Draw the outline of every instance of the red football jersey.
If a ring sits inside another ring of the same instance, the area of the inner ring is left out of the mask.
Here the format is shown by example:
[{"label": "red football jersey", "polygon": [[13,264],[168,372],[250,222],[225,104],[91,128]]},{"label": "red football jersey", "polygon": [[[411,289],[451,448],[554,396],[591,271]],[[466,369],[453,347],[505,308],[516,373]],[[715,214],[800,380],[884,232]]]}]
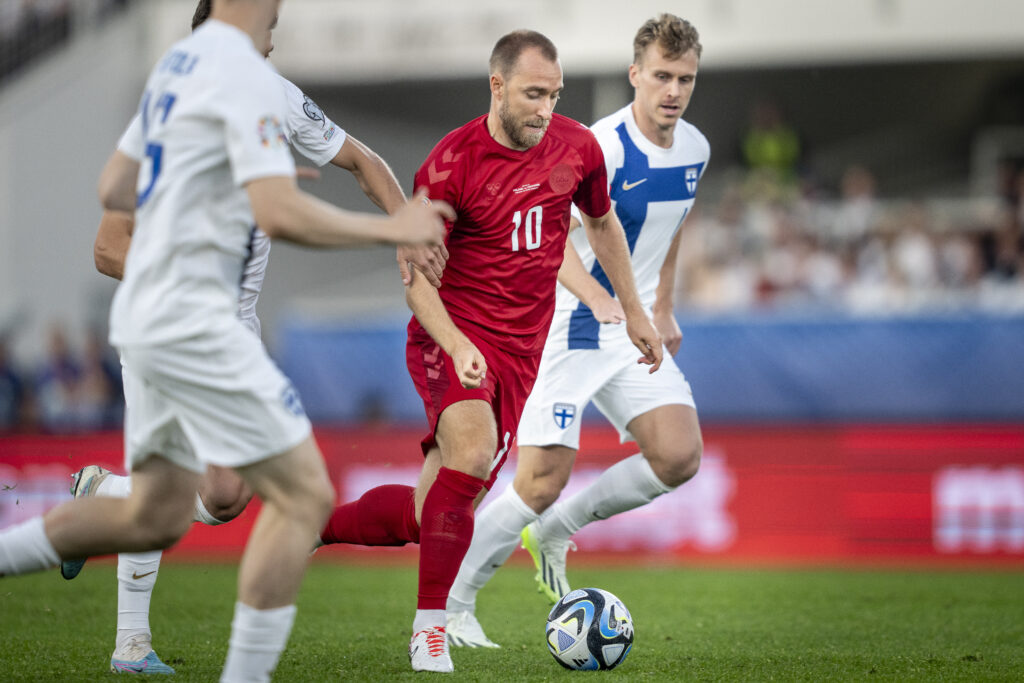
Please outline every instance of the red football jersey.
[{"label": "red football jersey", "polygon": [[511,150],[495,141],[488,132],[485,114],[447,135],[436,145],[415,176],[415,188],[426,187],[430,198],[450,202],[459,216],[448,228],[446,243],[450,256],[443,274],[440,296],[455,324],[463,330],[468,326],[493,345],[520,356],[541,352],[554,310],[555,286],[570,222],[570,204],[575,203],[587,216],[604,216],[611,208],[603,153],[591,131],[573,120],[555,113],[540,144],[524,151]]}]

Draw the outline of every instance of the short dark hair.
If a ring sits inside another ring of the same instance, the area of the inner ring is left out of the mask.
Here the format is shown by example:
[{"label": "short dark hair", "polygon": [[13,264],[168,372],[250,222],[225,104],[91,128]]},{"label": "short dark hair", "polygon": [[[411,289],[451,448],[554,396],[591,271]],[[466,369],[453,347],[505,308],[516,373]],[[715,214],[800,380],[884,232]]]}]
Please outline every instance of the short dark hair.
[{"label": "short dark hair", "polygon": [[199,1],[192,19],[192,30],[194,30],[209,18],[211,12],[212,0],[199,0]]},{"label": "short dark hair", "polygon": [[551,40],[539,32],[524,29],[511,32],[499,39],[493,48],[489,63],[491,73],[498,73],[505,77],[510,75],[520,55],[527,49],[534,48],[539,50],[545,59],[554,62],[558,60],[557,49]]},{"label": "short dark hair", "polygon": [[677,59],[692,49],[699,59],[702,51],[699,35],[695,27],[687,21],[673,14],[663,13],[656,18],[646,21],[638,31],[634,40],[634,63],[639,64],[647,47],[656,42],[667,59]]}]

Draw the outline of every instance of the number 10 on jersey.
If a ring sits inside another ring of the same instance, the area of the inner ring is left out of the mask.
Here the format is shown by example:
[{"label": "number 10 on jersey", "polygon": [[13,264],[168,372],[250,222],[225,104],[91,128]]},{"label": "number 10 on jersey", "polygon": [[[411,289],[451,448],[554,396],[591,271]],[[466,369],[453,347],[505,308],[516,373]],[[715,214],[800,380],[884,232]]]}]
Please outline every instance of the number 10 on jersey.
[{"label": "number 10 on jersey", "polygon": [[514,226],[511,239],[512,245],[512,251],[516,252],[520,250],[520,229],[523,229],[524,246],[526,250],[532,250],[538,248],[541,243],[542,206],[536,206],[526,211],[525,222],[521,211],[516,211],[513,217]]}]

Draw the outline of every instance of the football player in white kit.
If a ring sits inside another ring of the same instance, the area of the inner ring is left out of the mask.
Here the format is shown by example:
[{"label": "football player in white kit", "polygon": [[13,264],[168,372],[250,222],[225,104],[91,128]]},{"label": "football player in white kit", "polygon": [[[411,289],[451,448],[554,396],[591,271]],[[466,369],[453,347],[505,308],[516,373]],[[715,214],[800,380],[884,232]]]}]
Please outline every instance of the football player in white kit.
[{"label": "football player in white kit", "polygon": [[[278,75],[288,100],[289,114],[283,125],[291,146],[320,167],[329,163],[352,172],[369,198],[390,214],[406,203],[405,195],[387,164],[375,153],[329,119],[320,107],[291,82]],[[154,653],[149,620],[149,608],[162,554],[160,550],[143,553],[123,553],[118,558],[117,638],[110,668],[121,673],[175,673]],[[205,470],[195,502],[194,521],[212,525],[225,523],[240,515],[253,495],[251,490],[233,469],[211,465]],[[121,280],[134,222],[133,213],[104,212],[95,244],[95,261],[100,272]],[[261,324],[255,310],[269,260],[270,240],[261,230],[254,228],[240,290],[238,316],[259,337]],[[92,495],[126,497],[130,491],[130,477],[113,474],[100,466],[90,465],[73,476],[72,493],[77,497]],[[444,262],[443,248],[401,247],[400,268],[412,261],[438,285]],[[108,163],[105,174],[137,174],[145,152],[127,147],[136,138],[128,130]],[[192,20],[193,31],[206,21],[211,11],[211,0],[200,0]],[[76,578],[86,560],[72,560],[61,563],[61,574],[68,580]],[[260,48],[265,57],[273,51],[271,25]],[[137,115],[130,126],[142,125]]]},{"label": "football player in white kit", "polygon": [[264,503],[240,565],[238,598],[222,681],[269,680],[284,647],[294,619],[294,602],[315,538],[333,507],[334,493],[298,395],[270,359],[259,340],[237,317],[240,282],[255,221],[268,236],[322,248],[373,243],[441,243],[445,220],[455,217],[448,206],[418,197],[388,218],[344,211],[298,190],[283,125],[289,111],[280,80],[257,49],[276,18],[280,0],[214,0],[211,21],[168,50],[150,74],[140,106],[141,122],[125,148],[145,150],[145,172],[102,177],[99,194],[105,211],[136,212],[136,227],[111,312],[111,341],[122,354],[128,410],[125,427],[126,462],[133,475],[128,498],[90,497],[76,499],[0,533],[0,576],[42,570],[66,560],[101,554],[148,551],[169,547],[185,533],[192,521],[196,490],[206,463],[235,468]]},{"label": "football player in white kit", "polygon": [[[696,187],[710,157],[709,142],[695,127],[681,119],[694,89],[701,51],[698,33],[689,22],[667,13],[645,23],[636,34],[629,79],[636,92],[633,102],[591,127],[605,154],[613,204],[627,234],[638,291],[669,351],[659,373],[641,366],[621,324],[622,312],[582,230],[573,230],[559,277],[556,310],[544,350],[537,380],[526,404],[518,432],[518,463],[513,483],[478,515],[471,544],[449,596],[447,614],[449,641],[456,646],[498,647],[484,632],[475,616],[476,594],[513,552],[520,538],[537,565],[539,589],[554,603],[570,590],[564,571],[571,536],[584,525],[643,505],[685,483],[697,473],[703,447],[692,390],[671,357],[678,351],[682,335],[673,314],[674,277],[681,226],[694,202]],[[636,440],[640,452],[613,465],[589,486],[564,501],[555,502],[569,478],[578,448],[582,410],[590,400],[617,429],[623,442]]]}]

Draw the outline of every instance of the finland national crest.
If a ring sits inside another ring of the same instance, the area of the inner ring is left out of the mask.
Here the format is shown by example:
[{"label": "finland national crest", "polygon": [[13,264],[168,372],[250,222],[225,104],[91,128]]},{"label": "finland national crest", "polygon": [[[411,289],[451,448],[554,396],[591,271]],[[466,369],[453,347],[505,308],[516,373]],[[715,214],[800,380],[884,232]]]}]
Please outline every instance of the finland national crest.
[{"label": "finland national crest", "polygon": [[573,421],[575,417],[576,411],[575,405],[567,403],[555,403],[553,407],[553,417],[556,424],[561,429],[567,428]]},{"label": "finland national crest", "polygon": [[699,175],[699,168],[694,166],[695,167],[687,167],[685,171],[685,180],[688,192],[692,197],[696,192]]}]

